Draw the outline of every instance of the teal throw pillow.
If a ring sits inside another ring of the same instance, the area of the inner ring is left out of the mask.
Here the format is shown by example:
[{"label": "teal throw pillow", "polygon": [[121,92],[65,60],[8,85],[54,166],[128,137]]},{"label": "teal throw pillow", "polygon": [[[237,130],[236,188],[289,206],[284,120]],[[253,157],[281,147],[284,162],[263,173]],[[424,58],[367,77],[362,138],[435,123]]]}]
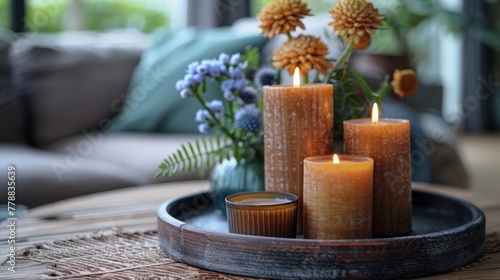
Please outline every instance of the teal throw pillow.
[{"label": "teal throw pillow", "polygon": [[[199,61],[203,59],[217,58],[222,51],[228,54],[239,52],[243,53],[246,46],[250,46],[262,48],[266,41],[263,36],[256,34],[252,35],[239,33],[230,28],[218,28],[209,30],[186,29],[168,34],[156,40],[149,49],[145,51],[133,75],[124,105],[120,112],[111,122],[106,129],[111,132],[130,131],[187,133],[197,132],[197,125],[194,120],[195,114],[200,106],[195,98],[181,99],[179,93],[175,88],[176,82],[184,76],[188,64],[194,61]],[[208,87],[205,97],[209,100],[222,98],[222,94],[216,84]]]}]

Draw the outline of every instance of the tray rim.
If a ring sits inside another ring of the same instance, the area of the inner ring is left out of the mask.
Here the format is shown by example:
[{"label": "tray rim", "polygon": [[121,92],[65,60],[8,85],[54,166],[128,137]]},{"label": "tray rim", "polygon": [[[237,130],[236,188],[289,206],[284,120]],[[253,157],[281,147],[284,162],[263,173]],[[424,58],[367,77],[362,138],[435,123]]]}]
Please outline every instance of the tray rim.
[{"label": "tray rim", "polygon": [[[365,247],[376,248],[400,242],[406,242],[452,237],[458,234],[471,231],[472,232],[482,234],[482,239],[478,241],[483,245],[475,255],[468,260],[455,267],[448,267],[425,273],[414,275],[410,277],[423,276],[445,271],[465,265],[480,257],[484,249],[485,231],[485,217],[483,212],[473,204],[462,200],[435,193],[417,190],[412,190],[412,195],[422,195],[445,201],[457,205],[467,211],[471,216],[470,220],[464,223],[459,226],[444,230],[428,233],[403,236],[362,239],[344,239],[340,240],[332,239],[300,239],[256,236],[236,234],[217,230],[202,228],[189,224],[176,218],[169,214],[170,209],[184,200],[191,199],[201,196],[207,197],[210,193],[208,192],[202,192],[194,194],[179,196],[170,199],[161,204],[157,210],[157,214],[159,226],[158,230],[159,238],[162,239],[160,225],[162,222],[178,228],[182,235],[189,233],[214,236],[222,240],[233,241],[235,240],[247,244],[257,243],[262,246],[266,246],[281,243],[285,243],[291,246],[308,247],[313,246],[330,247],[335,249]],[[259,275],[234,273],[234,270],[219,269],[208,265],[198,263],[182,257],[182,254],[172,254],[161,245],[163,251],[175,259],[196,266],[225,273],[229,273],[253,277],[276,277],[276,275]],[[278,274],[277,278],[281,278]]]},{"label": "tray rim", "polygon": [[166,201],[160,205],[157,212],[157,216],[170,224],[181,227],[181,225],[185,231],[186,227],[193,228],[208,232],[215,233],[226,236],[240,237],[246,239],[281,241],[305,243],[337,243],[341,244],[346,243],[350,245],[360,243],[370,243],[375,240],[379,241],[392,240],[414,239],[416,237],[432,237],[439,234],[452,234],[457,231],[463,231],[462,227],[468,228],[475,226],[483,220],[485,219],[484,213],[474,205],[460,199],[453,198],[439,194],[417,190],[413,190],[412,193],[424,193],[427,195],[447,199],[451,199],[455,203],[459,204],[470,211],[473,217],[470,221],[463,224],[459,227],[452,228],[446,230],[429,233],[413,235],[388,237],[379,237],[367,239],[302,239],[292,238],[270,237],[259,236],[238,234],[197,227],[177,219],[169,214],[167,208],[172,206],[178,201],[202,195],[206,196],[210,194],[210,192],[203,192],[187,195],[177,196]]}]

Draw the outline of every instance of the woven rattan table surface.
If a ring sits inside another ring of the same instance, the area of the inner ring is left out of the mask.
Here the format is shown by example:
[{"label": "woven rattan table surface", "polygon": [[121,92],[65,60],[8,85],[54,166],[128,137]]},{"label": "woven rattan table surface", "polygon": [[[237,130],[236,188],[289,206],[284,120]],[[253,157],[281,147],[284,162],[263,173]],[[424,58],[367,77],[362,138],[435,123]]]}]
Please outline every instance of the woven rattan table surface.
[{"label": "woven rattan table surface", "polygon": [[[17,253],[15,260],[15,273],[7,269],[11,266],[6,262],[0,266],[0,279],[187,279],[244,279],[239,277],[208,271],[173,261],[158,249],[156,233],[156,210],[161,203],[175,196],[207,191],[209,184],[205,181],[190,181],[135,187],[75,198],[32,209],[16,221],[15,246]],[[488,196],[472,191],[443,186],[414,183],[414,189],[440,193],[471,202],[483,210],[487,219],[486,227],[487,243],[485,254],[480,260],[466,267],[450,272],[420,279],[500,279],[500,189],[497,196]],[[12,244],[8,244],[9,229],[5,221],[0,228],[0,259],[6,258]]]}]

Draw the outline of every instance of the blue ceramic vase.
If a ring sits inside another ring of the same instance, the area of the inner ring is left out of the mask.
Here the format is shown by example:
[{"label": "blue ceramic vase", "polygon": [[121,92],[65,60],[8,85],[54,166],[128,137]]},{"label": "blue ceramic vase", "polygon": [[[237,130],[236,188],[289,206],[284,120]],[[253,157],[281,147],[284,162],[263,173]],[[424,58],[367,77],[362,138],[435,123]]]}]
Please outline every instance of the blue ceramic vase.
[{"label": "blue ceramic vase", "polygon": [[225,159],[222,163],[218,163],[213,169],[210,178],[210,185],[212,198],[215,206],[225,214],[226,213],[225,200],[226,196],[236,193],[250,191],[265,191],[264,166],[263,159],[257,158],[251,161],[241,160],[237,163],[236,159],[232,158],[229,160]]}]

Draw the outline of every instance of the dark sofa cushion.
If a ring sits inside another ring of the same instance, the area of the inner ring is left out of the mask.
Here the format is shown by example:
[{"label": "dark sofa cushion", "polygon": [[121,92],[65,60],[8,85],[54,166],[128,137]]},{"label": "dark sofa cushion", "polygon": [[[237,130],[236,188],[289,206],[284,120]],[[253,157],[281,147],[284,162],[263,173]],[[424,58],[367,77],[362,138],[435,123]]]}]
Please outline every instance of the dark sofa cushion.
[{"label": "dark sofa cushion", "polygon": [[[108,190],[149,183],[150,179],[143,174],[120,164],[101,159],[74,154],[68,151],[60,154],[16,144],[2,144],[0,148],[0,167],[6,171],[0,173],[1,182],[7,182],[7,166],[13,166],[16,170],[16,204],[22,204],[33,207],[67,198]],[[1,201],[7,203],[7,191],[1,191],[0,196]]]},{"label": "dark sofa cushion", "polygon": [[4,32],[0,32],[0,143],[8,142],[11,143],[20,143],[25,144],[27,143],[26,130],[26,118],[25,101],[22,96],[13,91],[11,85],[11,65],[9,57],[12,42],[14,42],[16,38],[16,34],[8,31]]},{"label": "dark sofa cushion", "polygon": [[[114,118],[108,129],[113,132],[122,131],[143,131],[188,133],[197,132],[194,116],[196,111],[200,106],[194,98],[182,100],[175,88],[176,82],[184,76],[188,64],[194,61],[198,61],[203,59],[218,58],[221,51],[230,54],[238,52],[243,53],[246,46],[262,47],[266,41],[265,37],[254,33],[250,34],[238,32],[230,28],[218,28],[210,30],[187,29],[174,32],[158,38],[149,49],[145,51],[131,81],[126,101],[120,114]],[[219,89],[212,85],[207,92],[205,96],[208,100],[222,97]]]},{"label": "dark sofa cushion", "polygon": [[0,93],[2,98],[9,87],[10,89],[10,82],[11,68],[8,56],[12,40],[14,39],[13,35],[8,34],[10,33],[0,33]]},{"label": "dark sofa cushion", "polygon": [[147,44],[144,35],[81,33],[67,33],[54,35],[30,34],[25,35],[13,43],[11,54],[13,88],[21,94],[28,97],[31,116],[33,143],[38,146],[46,146],[61,138],[87,130],[101,127],[120,110],[117,106],[125,93],[132,73],[139,60],[140,55]]}]

